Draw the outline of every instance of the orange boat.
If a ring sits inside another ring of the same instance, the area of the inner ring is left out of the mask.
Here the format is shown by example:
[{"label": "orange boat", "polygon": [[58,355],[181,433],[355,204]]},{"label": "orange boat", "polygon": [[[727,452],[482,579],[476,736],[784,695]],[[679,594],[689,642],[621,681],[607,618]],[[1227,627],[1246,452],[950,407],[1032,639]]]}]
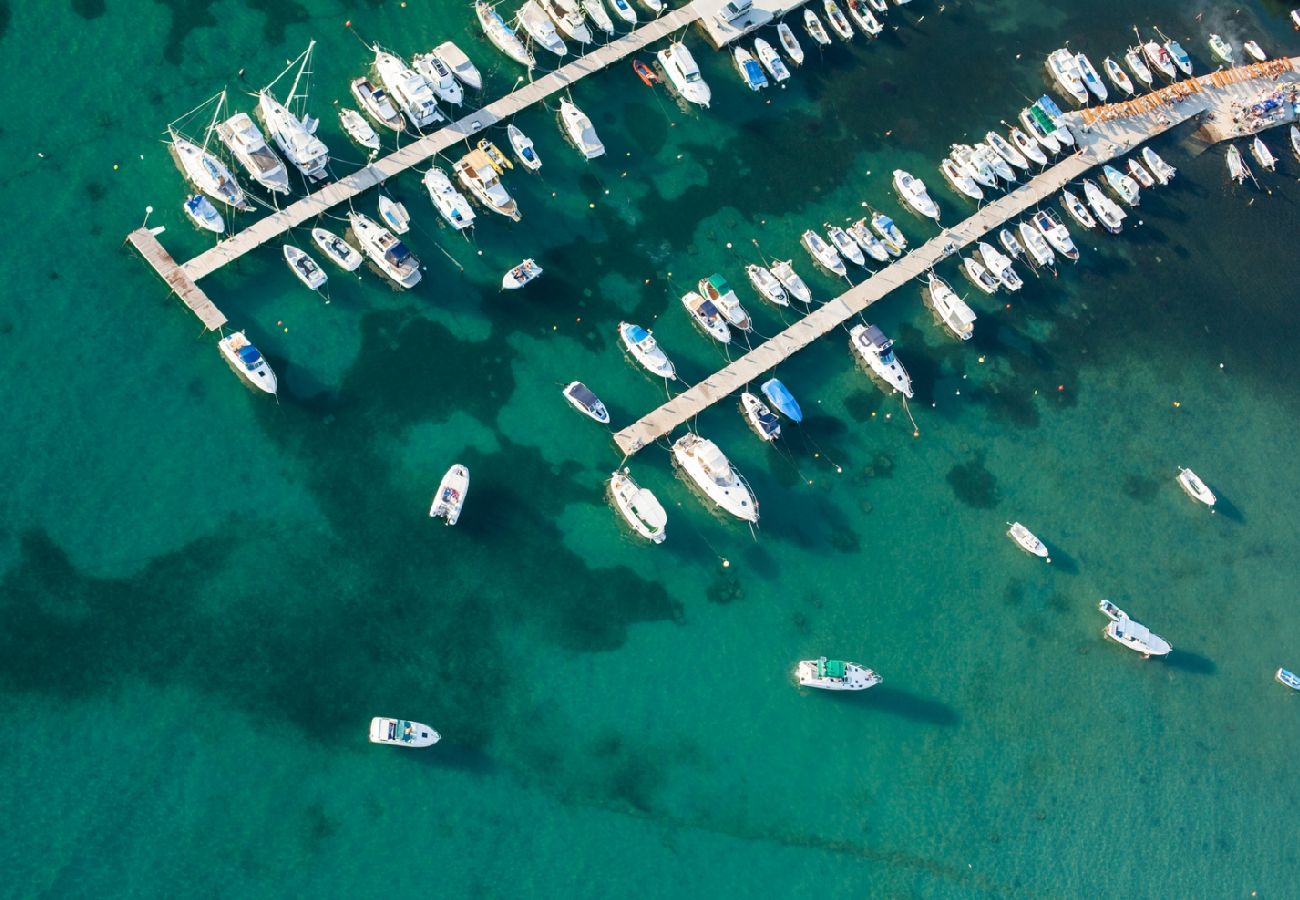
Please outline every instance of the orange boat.
[{"label": "orange boat", "polygon": [[634,59],[631,64],[634,70],[645,85],[652,86],[660,80],[655,73],[647,64],[640,60]]}]

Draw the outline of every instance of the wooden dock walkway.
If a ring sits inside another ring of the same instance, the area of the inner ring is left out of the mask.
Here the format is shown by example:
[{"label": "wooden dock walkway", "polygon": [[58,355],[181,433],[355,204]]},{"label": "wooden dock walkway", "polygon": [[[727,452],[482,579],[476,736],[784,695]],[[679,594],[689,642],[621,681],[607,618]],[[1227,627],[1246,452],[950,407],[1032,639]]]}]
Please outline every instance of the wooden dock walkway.
[{"label": "wooden dock walkway", "polygon": [[126,239],[150,264],[171,289],[200,320],[209,331],[219,330],[227,321],[225,316],[174,260],[148,228],[141,227],[131,232]]}]

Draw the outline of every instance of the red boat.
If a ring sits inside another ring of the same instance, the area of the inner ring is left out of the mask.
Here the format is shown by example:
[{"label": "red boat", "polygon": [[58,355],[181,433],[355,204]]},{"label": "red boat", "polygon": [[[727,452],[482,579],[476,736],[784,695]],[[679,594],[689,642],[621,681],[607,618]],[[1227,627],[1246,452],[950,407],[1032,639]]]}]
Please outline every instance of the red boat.
[{"label": "red boat", "polygon": [[645,85],[652,86],[660,80],[652,69],[647,64],[640,60],[634,59],[631,64],[634,70]]}]

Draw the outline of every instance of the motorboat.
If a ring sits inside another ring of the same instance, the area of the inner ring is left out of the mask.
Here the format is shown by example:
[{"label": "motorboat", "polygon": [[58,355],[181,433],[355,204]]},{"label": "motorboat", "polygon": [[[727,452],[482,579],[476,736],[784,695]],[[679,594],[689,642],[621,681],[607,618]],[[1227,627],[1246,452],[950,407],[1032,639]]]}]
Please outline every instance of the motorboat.
[{"label": "motorboat", "polygon": [[656,53],[656,57],[674,89],[688,102],[707,109],[711,101],[711,89],[701,76],[697,63],[684,43],[679,41],[672,43],[665,49]]},{"label": "motorboat", "polygon": [[339,108],[339,124],[354,142],[370,151],[372,156],[378,153],[380,149],[380,138],[368,121],[358,112],[350,108]]},{"label": "motorboat", "polygon": [[794,65],[801,66],[804,60],[804,52],[793,31],[787,23],[781,21],[776,28],[779,42],[783,50]]},{"label": "motorboat", "polygon": [[849,234],[864,252],[874,260],[878,262],[888,262],[893,254],[887,246],[871,230],[868,219],[864,217],[851,224],[848,229]]},{"label": "motorboat", "polygon": [[837,4],[834,0],[823,0],[823,10],[831,27],[844,41],[852,40],[854,33],[851,25]]},{"label": "motorboat", "polygon": [[314,227],[311,231],[311,236],[314,242],[326,257],[345,271],[355,271],[362,263],[364,258],[359,250],[337,235],[322,227]]},{"label": "motorboat", "polygon": [[515,221],[521,220],[521,215],[516,202],[501,182],[499,175],[486,153],[479,149],[474,149],[455,163],[452,168],[460,182],[470,193],[490,210]]},{"label": "motorboat", "polygon": [[789,306],[789,301],[786,291],[778,277],[770,270],[761,266],[751,264],[746,266],[746,273],[751,284],[761,297],[775,305],[785,307]]},{"label": "motorboat", "polygon": [[[299,115],[292,112],[288,108],[301,98],[305,103],[305,95],[299,95],[298,88],[308,67],[315,44],[313,39],[302,54],[273,81],[258,93],[257,113],[284,157],[313,183],[327,178],[329,157],[327,146],[315,135],[319,121],[305,114]],[[300,65],[285,104],[281,104],[271,91],[271,87],[296,64]]]},{"label": "motorboat", "polygon": [[604,8],[601,0],[581,0],[580,8],[589,20],[606,35],[613,35],[616,31],[614,23],[608,12]]},{"label": "motorboat", "polygon": [[850,331],[850,347],[861,361],[865,363],[871,372],[893,391],[902,394],[909,399],[914,395],[910,376],[894,354],[892,342],[877,325],[857,324]]},{"label": "motorboat", "polygon": [[563,128],[573,143],[586,159],[590,160],[604,155],[605,149],[587,115],[569,99],[561,99],[559,117]]},{"label": "motorboat", "polygon": [[555,24],[542,8],[536,0],[527,0],[517,12],[517,22],[535,43],[558,57],[564,57],[568,51],[567,46],[557,30]]},{"label": "motorboat", "polygon": [[608,0],[609,5],[614,14],[623,20],[627,25],[635,27],[638,21],[637,15],[634,9],[627,0]]},{"label": "motorboat", "polygon": [[892,219],[888,216],[878,212],[873,212],[871,219],[871,226],[892,255],[897,256],[907,247],[907,241]]},{"label": "motorboat", "polygon": [[1300,9],[1293,9],[1290,13],[1290,19],[1293,25],[1293,29],[1300,30]]},{"label": "motorboat", "polygon": [[814,261],[833,274],[843,277],[847,277],[847,270],[843,260],[833,246],[829,245],[815,232],[810,229],[804,232],[801,237],[801,242]]},{"label": "motorboat", "polygon": [[538,0],[539,4],[550,17],[561,32],[566,36],[582,44],[592,43],[592,35],[585,22],[577,0]]},{"label": "motorboat", "polygon": [[826,690],[853,691],[868,689],[882,682],[882,678],[872,670],[851,662],[831,660],[823,656],[816,660],[806,660],[799,662],[795,674],[799,685]]},{"label": "motorboat", "polygon": [[469,471],[464,465],[456,464],[451,466],[443,477],[430,507],[429,515],[431,518],[444,517],[446,526],[452,526],[456,524],[461,513],[469,487]]},{"label": "motorboat", "polygon": [[1047,165],[1048,158],[1040,144],[1028,136],[1020,129],[1009,125],[1008,132],[1012,143],[1025,158],[1041,166]]},{"label": "motorboat", "polygon": [[482,79],[481,74],[463,51],[453,41],[445,41],[434,48],[432,52],[450,69],[453,74],[464,86],[476,91],[482,89]]},{"label": "motorboat", "polygon": [[535,150],[532,140],[525,135],[520,129],[513,124],[508,124],[507,129],[508,140],[516,156],[524,167],[535,172],[541,168],[542,162]]},{"label": "motorboat", "polygon": [[1124,94],[1131,96],[1135,94],[1135,87],[1132,80],[1116,60],[1108,56],[1103,63],[1103,67],[1111,83]]},{"label": "motorboat", "polygon": [[831,244],[842,258],[860,266],[865,266],[865,259],[861,249],[853,239],[843,228],[827,223],[825,226],[827,230],[827,235]]},{"label": "motorboat", "polygon": [[368,739],[373,743],[418,748],[431,746],[440,740],[440,735],[429,726],[416,722],[383,717],[376,717],[371,720]]},{"label": "motorboat", "polygon": [[831,40],[823,24],[814,11],[810,9],[804,11],[803,23],[805,30],[815,43],[821,46],[826,46],[830,44]]},{"label": "motorboat", "polygon": [[763,72],[762,67],[749,51],[742,47],[733,48],[733,59],[745,85],[752,91],[758,91],[767,87],[769,83]]},{"label": "motorboat", "polygon": [[1130,176],[1109,165],[1104,165],[1103,170],[1103,177],[1106,183],[1118,197],[1130,206],[1138,206],[1140,199],[1140,191],[1138,183]]},{"label": "motorboat", "polygon": [[399,235],[407,233],[410,229],[410,216],[404,205],[386,195],[381,194],[378,199],[378,210],[381,219],[390,230]]},{"label": "motorboat", "polygon": [[1077,142],[1067,126],[1064,114],[1052,98],[1045,94],[1040,96],[1034,105],[1054,125],[1056,130],[1051,132],[1062,146],[1074,146]]},{"label": "motorboat", "polygon": [[255,345],[247,339],[244,331],[238,331],[219,339],[218,344],[219,351],[240,378],[251,386],[268,394],[276,395],[278,388],[278,381],[275,373]]},{"label": "motorboat", "polygon": [[248,203],[245,193],[227,166],[214,155],[196,144],[182,137],[175,130],[168,128],[171,147],[183,173],[195,188],[209,197],[237,210],[252,211],[253,207]]},{"label": "motorboat", "polygon": [[905,204],[922,217],[932,219],[937,223],[940,218],[940,209],[929,195],[925,185],[920,179],[901,169],[895,169],[892,174],[894,188]]},{"label": "motorboat", "polygon": [[1002,286],[1013,292],[1020,290],[1023,286],[1023,281],[1015,270],[1012,259],[987,242],[981,241],[976,244],[976,249],[985,268]]},{"label": "motorboat", "polygon": [[1107,231],[1113,234],[1119,233],[1122,228],[1122,221],[1127,215],[1121,207],[1104,194],[1100,188],[1093,182],[1085,179],[1083,183],[1085,199],[1098,220]]},{"label": "motorboat", "polygon": [[183,205],[184,212],[191,221],[200,229],[219,234],[223,233],[225,229],[225,220],[204,194],[193,194],[186,199]]},{"label": "motorboat", "polygon": [[1145,58],[1152,68],[1171,80],[1175,79],[1177,75],[1177,70],[1168,50],[1156,41],[1152,40],[1143,43],[1142,48]]},{"label": "motorboat", "polygon": [[[1296,691],[1300,691],[1300,676],[1283,668],[1279,667],[1275,674],[1275,680],[1279,683]],[[1294,20],[1297,14],[1294,10],[1292,14]]]},{"label": "motorboat", "polygon": [[215,127],[217,135],[252,179],[266,189],[274,193],[285,194],[289,193],[288,173],[284,163],[266,142],[262,133],[249,115],[241,112],[234,115]]},{"label": "motorboat", "polygon": [[1176,174],[1177,170],[1165,161],[1149,146],[1144,146],[1141,152],[1143,160],[1158,183],[1163,186],[1167,185]]},{"label": "motorboat", "polygon": [[1289,136],[1292,149],[1295,156],[1300,160],[1300,129],[1292,124],[1289,129]]},{"label": "motorboat", "polygon": [[1129,174],[1139,183],[1142,188],[1152,188],[1155,184],[1155,180],[1149,171],[1136,159],[1132,158],[1127,160],[1126,168]]},{"label": "motorboat", "polygon": [[764,395],[772,405],[787,418],[796,423],[802,422],[803,416],[800,406],[794,396],[779,379],[772,378],[762,384],[761,389]]},{"label": "motorboat", "polygon": [[1277,160],[1263,141],[1261,137],[1257,136],[1253,140],[1251,146],[1251,153],[1262,168],[1269,171],[1275,170]]},{"label": "motorboat", "polygon": [[1022,110],[1018,117],[1021,124],[1029,135],[1033,137],[1044,149],[1047,153],[1056,154],[1061,150],[1061,145],[1056,134],[1056,127],[1045,113],[1038,111],[1033,105]]},{"label": "motorboat", "polygon": [[1243,43],[1243,50],[1252,58],[1257,62],[1262,62],[1267,60],[1267,56],[1260,45],[1254,39]]},{"label": "motorboat", "polygon": [[413,288],[421,280],[420,261],[402,241],[381,225],[359,213],[351,212],[348,217],[353,234],[362,251],[381,272],[402,288]]},{"label": "motorboat", "polygon": [[1055,255],[1051,247],[1041,233],[1029,223],[1019,222],[1017,229],[1021,240],[1026,249],[1027,256],[1031,263],[1037,266],[1049,266],[1055,263]]},{"label": "motorboat", "polygon": [[1076,56],[1065,49],[1057,49],[1049,54],[1046,61],[1047,69],[1062,92],[1071,97],[1080,104],[1087,104],[1089,96],[1088,90],[1081,75]]},{"label": "motorboat", "polygon": [[689,291],[681,297],[682,304],[696,324],[709,336],[723,344],[730,342],[731,334],[729,327],[721,312],[713,303],[694,291]]},{"label": "motorboat", "polygon": [[638,486],[627,468],[612,473],[608,483],[609,493],[616,509],[627,523],[637,534],[657,544],[665,541],[667,516],[665,510],[651,491]]},{"label": "motorboat", "polygon": [[440,100],[455,106],[461,105],[465,97],[460,83],[451,69],[438,54],[431,52],[426,54],[417,54],[412,60],[415,70],[424,77]]},{"label": "motorboat", "polygon": [[1007,534],[1017,545],[1030,554],[1046,560],[1049,564],[1051,562],[1047,548],[1044,543],[1025,526],[1018,522],[1009,523]]},{"label": "motorboat", "polygon": [[1234,52],[1230,42],[1225,39],[1218,34],[1211,34],[1208,41],[1209,47],[1214,57],[1215,57],[1228,66],[1232,66],[1234,59]]},{"label": "motorboat", "polygon": [[1172,649],[1170,644],[1143,625],[1130,619],[1128,615],[1109,600],[1104,599],[1099,602],[1099,610],[1111,620],[1104,631],[1105,636],[1119,644],[1146,657],[1167,655]]},{"label": "motorboat", "polygon": [[973,327],[977,316],[959,295],[943,280],[932,272],[928,276],[928,284],[922,295],[928,301],[938,318],[953,335],[962,341],[969,340],[973,335]]},{"label": "motorboat", "polygon": [[728,460],[715,443],[689,431],[672,444],[673,457],[679,467],[712,503],[739,519],[755,524],[759,517],[758,504],[746,482],[731,466]]},{"label": "motorboat", "polygon": [[437,106],[435,93],[431,84],[423,75],[409,67],[400,57],[382,50],[377,45],[372,48],[375,53],[374,65],[378,76],[407,118],[417,129],[427,127],[443,120],[443,116]]},{"label": "motorboat", "polygon": [[462,230],[473,225],[476,217],[476,213],[467,199],[460,192],[456,190],[448,176],[438,166],[433,166],[422,176],[422,181],[428,192],[432,204],[446,222],[456,230]]},{"label": "motorboat", "polygon": [[970,256],[962,259],[962,271],[973,285],[986,294],[991,295],[997,291],[1000,286],[999,281],[993,276],[988,271],[983,265]]},{"label": "motorboat", "polygon": [[1084,53],[1079,53],[1075,56],[1079,74],[1087,90],[1103,102],[1108,99],[1108,91],[1098,72]]},{"label": "motorboat", "polygon": [[1024,170],[1029,169],[1029,161],[1021,152],[998,133],[991,131],[986,134],[984,143],[996,152],[999,156],[1013,167]]},{"label": "motorboat", "polygon": [[878,37],[883,30],[883,26],[867,6],[864,0],[845,0],[845,6],[849,16],[868,37]]},{"label": "motorboat", "polygon": [[788,295],[805,304],[810,304],[812,300],[811,290],[794,269],[791,260],[775,262],[769,270],[780,282],[785,289]]},{"label": "motorboat", "polygon": [[1166,38],[1164,42],[1164,46],[1175,66],[1185,75],[1191,75],[1193,71],[1192,63],[1190,57],[1176,40]]},{"label": "motorboat", "polygon": [[1234,144],[1228,147],[1226,159],[1230,177],[1240,185],[1247,177],[1253,178],[1253,174],[1241,155],[1240,151]]},{"label": "motorboat", "polygon": [[1143,50],[1137,47],[1129,47],[1125,53],[1125,61],[1133,75],[1146,87],[1150,88],[1153,83],[1153,75],[1143,58]]},{"label": "motorboat", "polygon": [[610,418],[607,409],[603,403],[586,385],[579,381],[572,381],[563,390],[563,396],[575,409],[592,419],[602,424],[609,424]]},{"label": "motorboat", "polygon": [[999,241],[1009,256],[1013,259],[1018,258],[1024,254],[1024,248],[1017,239],[1011,229],[1003,227],[999,232]]},{"label": "motorboat", "polygon": [[1070,233],[1054,209],[1047,208],[1038,210],[1032,217],[1032,221],[1035,226],[1057,253],[1072,261],[1079,259],[1079,250],[1073,242]]},{"label": "motorboat", "polygon": [[656,16],[664,11],[665,7],[663,0],[639,0],[640,3]]},{"label": "motorboat", "polygon": [[515,290],[523,287],[543,274],[544,269],[531,258],[526,258],[521,263],[507,271],[502,279],[502,290]]},{"label": "motorboat", "polygon": [[620,321],[618,328],[620,340],[627,351],[642,367],[652,374],[669,380],[676,379],[675,367],[664,352],[657,344],[651,332],[637,325]]},{"label": "motorboat", "polygon": [[985,163],[998,177],[1009,183],[1018,180],[1015,171],[1007,162],[989,146],[983,142],[972,145],[972,164],[978,166]]},{"label": "motorboat", "polygon": [[1068,190],[1063,190],[1060,198],[1063,205],[1071,217],[1081,226],[1088,229],[1096,228],[1096,221],[1080,198]]},{"label": "motorboat", "polygon": [[375,85],[366,77],[353,79],[350,85],[351,92],[363,111],[375,122],[393,131],[400,132],[405,129],[405,119],[385,89]]},{"label": "motorboat", "polygon": [[954,144],[949,158],[960,171],[984,187],[994,189],[998,186],[997,176],[986,158],[982,155],[976,156],[975,148],[969,145],[961,144]]},{"label": "motorboat", "polygon": [[971,199],[978,201],[982,200],[984,195],[981,187],[971,175],[963,171],[949,158],[945,158],[940,165],[940,171],[955,191]]},{"label": "motorboat", "polygon": [[750,426],[762,441],[769,442],[775,441],[780,437],[781,429],[779,419],[761,399],[748,391],[740,393],[740,409]]},{"label": "motorboat", "polygon": [[536,64],[534,58],[517,34],[493,7],[483,0],[476,0],[474,5],[475,13],[481,27],[491,43],[507,56],[530,69]]},{"label": "motorboat", "polygon": [[319,290],[326,282],[328,276],[315,260],[306,252],[290,244],[284,244],[283,249],[283,255],[288,266],[295,276],[307,287],[312,290]]},{"label": "motorboat", "polygon": [[1196,473],[1187,468],[1179,467],[1177,479],[1180,486],[1191,498],[1211,508],[1217,503],[1217,498],[1213,492]]},{"label": "motorboat", "polygon": [[751,330],[752,322],[747,312],[740,303],[739,299],[721,274],[714,274],[697,282],[698,292],[718,309],[729,324],[743,331]]},{"label": "motorboat", "polygon": [[776,50],[766,41],[760,38],[755,41],[755,52],[759,61],[771,77],[774,82],[780,83],[790,78],[790,72]]}]

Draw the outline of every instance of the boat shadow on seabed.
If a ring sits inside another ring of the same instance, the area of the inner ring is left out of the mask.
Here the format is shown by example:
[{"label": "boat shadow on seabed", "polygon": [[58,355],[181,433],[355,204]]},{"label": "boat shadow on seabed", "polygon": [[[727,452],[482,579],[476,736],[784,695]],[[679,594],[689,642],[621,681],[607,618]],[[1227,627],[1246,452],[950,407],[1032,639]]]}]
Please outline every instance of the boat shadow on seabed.
[{"label": "boat shadow on seabed", "polygon": [[961,721],[955,709],[946,704],[906,691],[891,687],[885,683],[868,690],[856,692],[842,692],[833,698],[838,702],[854,702],[866,709],[871,709],[925,724],[953,727]]}]

